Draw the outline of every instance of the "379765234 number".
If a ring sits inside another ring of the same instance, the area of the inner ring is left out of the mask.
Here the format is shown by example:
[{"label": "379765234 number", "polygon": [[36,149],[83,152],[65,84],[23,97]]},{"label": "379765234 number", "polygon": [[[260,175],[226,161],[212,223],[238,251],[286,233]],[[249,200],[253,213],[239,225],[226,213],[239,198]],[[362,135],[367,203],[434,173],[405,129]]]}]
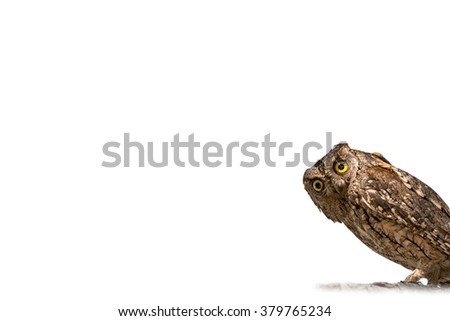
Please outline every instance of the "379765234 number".
[{"label": "379765234 number", "polygon": [[299,316],[303,317],[310,316],[331,316],[331,306],[319,306],[321,305],[315,306],[309,305],[301,306],[280,306],[270,305],[268,306],[261,306],[260,311],[260,316]]}]

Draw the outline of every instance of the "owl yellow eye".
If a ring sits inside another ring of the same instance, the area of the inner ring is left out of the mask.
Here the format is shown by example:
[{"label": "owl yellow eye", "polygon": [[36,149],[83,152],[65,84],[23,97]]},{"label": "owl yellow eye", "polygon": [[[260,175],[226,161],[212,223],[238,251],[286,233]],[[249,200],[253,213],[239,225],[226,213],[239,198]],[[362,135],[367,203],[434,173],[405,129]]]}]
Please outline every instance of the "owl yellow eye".
[{"label": "owl yellow eye", "polygon": [[348,170],[348,166],[346,162],[340,161],[334,165],[334,168],[335,172],[340,173],[344,173]]},{"label": "owl yellow eye", "polygon": [[324,186],[323,182],[322,181],[317,179],[318,180],[314,180],[312,185],[314,190],[318,192],[322,191]]}]

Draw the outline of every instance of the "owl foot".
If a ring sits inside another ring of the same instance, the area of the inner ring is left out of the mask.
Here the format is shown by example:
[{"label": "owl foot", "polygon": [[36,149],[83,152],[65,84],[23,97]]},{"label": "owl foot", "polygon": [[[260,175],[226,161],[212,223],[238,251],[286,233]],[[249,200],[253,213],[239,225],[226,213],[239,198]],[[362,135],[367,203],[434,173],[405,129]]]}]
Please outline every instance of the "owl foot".
[{"label": "owl foot", "polygon": [[425,272],[421,269],[416,268],[410,275],[408,275],[404,281],[406,283],[419,283],[420,279],[424,278],[425,276]]},{"label": "owl foot", "polygon": [[439,277],[440,271],[439,265],[435,264],[427,264],[427,268],[417,268],[409,275],[408,275],[404,281],[406,283],[419,283],[420,279],[425,278],[428,280],[428,284],[431,285],[438,285],[439,281]]}]

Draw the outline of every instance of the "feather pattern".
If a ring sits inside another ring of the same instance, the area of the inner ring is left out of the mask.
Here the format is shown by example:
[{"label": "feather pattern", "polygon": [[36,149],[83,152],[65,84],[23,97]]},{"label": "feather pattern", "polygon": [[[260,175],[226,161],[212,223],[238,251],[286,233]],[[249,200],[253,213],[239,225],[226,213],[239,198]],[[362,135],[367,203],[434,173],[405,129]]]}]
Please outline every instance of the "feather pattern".
[{"label": "feather pattern", "polygon": [[[355,236],[375,252],[413,271],[404,281],[417,283],[420,278],[426,277],[430,284],[436,284],[450,282],[450,209],[435,191],[417,178],[391,164],[385,157],[378,153],[367,153],[351,149],[347,144],[341,144],[336,146],[315,165],[306,171],[304,177],[304,186],[317,207],[331,220],[345,224]],[[313,183],[318,181],[322,182],[323,188],[314,188]]]}]

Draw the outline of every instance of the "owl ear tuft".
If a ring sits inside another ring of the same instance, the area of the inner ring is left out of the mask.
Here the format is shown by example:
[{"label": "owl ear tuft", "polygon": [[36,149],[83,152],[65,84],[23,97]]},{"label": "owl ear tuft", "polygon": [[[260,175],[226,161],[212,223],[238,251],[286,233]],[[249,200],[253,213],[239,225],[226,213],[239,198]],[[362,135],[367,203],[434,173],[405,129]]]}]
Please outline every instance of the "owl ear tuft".
[{"label": "owl ear tuft", "polygon": [[378,152],[375,152],[371,154],[384,162],[388,164],[391,164],[382,154]]}]

